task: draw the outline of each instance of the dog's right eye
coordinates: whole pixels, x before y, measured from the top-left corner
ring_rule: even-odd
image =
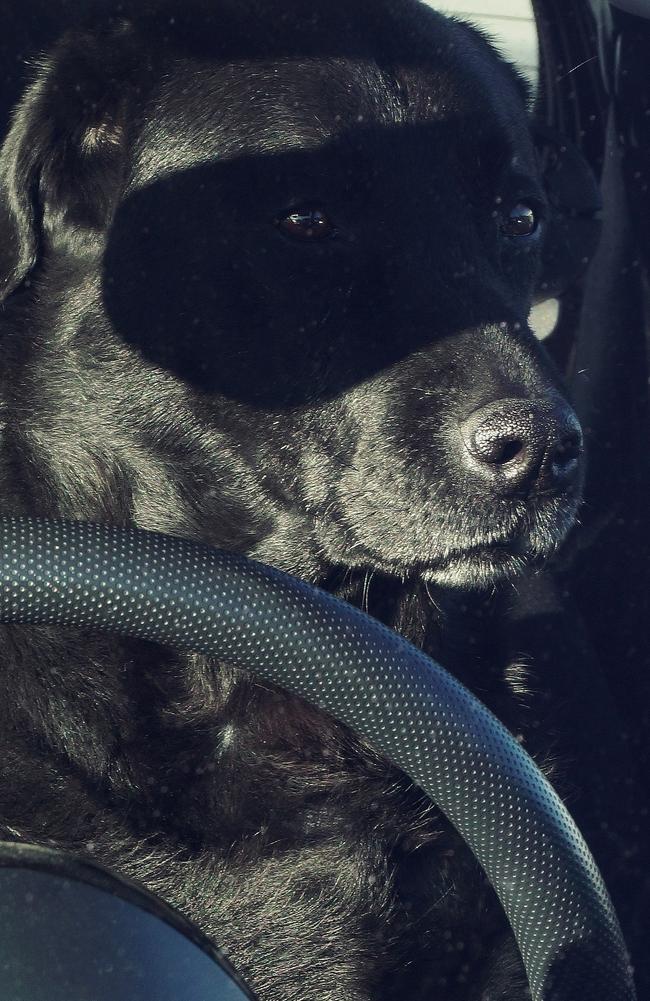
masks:
[[[504,234],[509,237],[524,237],[533,235],[537,231],[540,220],[538,213],[535,208],[531,204],[520,202],[512,208],[501,224],[501,229]]]
[[[329,218],[322,210],[313,208],[300,208],[287,213],[277,218],[275,222],[278,228],[286,235],[294,239],[305,241],[315,241],[330,237],[335,234],[335,228]]]

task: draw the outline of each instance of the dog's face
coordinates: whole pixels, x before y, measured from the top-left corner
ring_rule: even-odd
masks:
[[[537,273],[546,209],[519,80],[478,35],[414,2],[331,2],[287,3],[223,3],[217,17],[191,12],[185,25],[158,17],[71,38],[59,48],[26,98],[2,154],[8,290],[30,275],[31,286],[13,292],[17,315],[42,330],[28,360],[40,376],[28,384],[60,383],[33,398],[29,446],[47,453],[45,428],[80,457],[102,454],[123,494],[117,512],[148,527],[202,536],[318,580],[333,565],[366,567],[465,587],[488,584],[555,550],[572,525],[580,496],[580,431],[548,361],[526,325]],[[79,470],[93,484],[84,492],[50,444],[49,505],[66,514],[96,517],[99,476]],[[59,389],[73,370],[77,392]]]

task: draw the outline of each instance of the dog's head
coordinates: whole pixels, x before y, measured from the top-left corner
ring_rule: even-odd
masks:
[[[165,7],[66,37],[43,62],[17,113],[0,162],[0,228],[13,399],[23,416],[21,446],[41,468],[29,491],[39,513],[119,517],[236,548],[317,580],[333,565],[369,567],[464,586],[485,585],[554,550],[572,526],[581,490],[581,431],[545,355],[527,326],[544,233],[546,206],[528,126],[524,84],[479,34],[413,0],[221,0]]]

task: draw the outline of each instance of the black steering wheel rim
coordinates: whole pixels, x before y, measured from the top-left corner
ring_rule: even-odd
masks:
[[[616,916],[591,854],[561,801],[520,745],[475,697],[438,665],[382,624],[330,595],[270,567],[196,543],[138,529],[42,519],[0,518],[0,621],[55,624],[145,638],[174,648],[204,653],[270,680],[318,705],[370,741],[432,798],[468,843],[499,896],[518,943],[535,1001],[633,1001],[635,995],[629,960]]]

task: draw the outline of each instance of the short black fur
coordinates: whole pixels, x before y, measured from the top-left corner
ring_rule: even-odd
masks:
[[[0,279],[3,283],[0,481],[3,512],[133,524],[237,550],[327,587],[366,608],[449,665],[523,737],[529,727],[521,680],[489,617],[503,583],[550,561],[574,522],[581,486],[495,498],[479,488],[461,461],[457,426],[477,408],[504,397],[554,401],[564,390],[526,323],[539,266],[539,238],[512,240],[500,228],[507,212],[523,200],[546,212],[520,78],[475,31],[412,0],[195,0],[119,11],[102,23],[72,30],[39,61],[0,154]],[[467,849],[407,780],[345,729],[295,698],[196,656],[181,657],[144,643],[20,627],[2,628],[0,834],[84,851],[157,891],[216,939],[263,1001],[370,1001],[528,998],[521,962],[499,907]],[[330,217],[335,233],[324,241],[292,241],[279,223],[287,214],[317,210]]]

